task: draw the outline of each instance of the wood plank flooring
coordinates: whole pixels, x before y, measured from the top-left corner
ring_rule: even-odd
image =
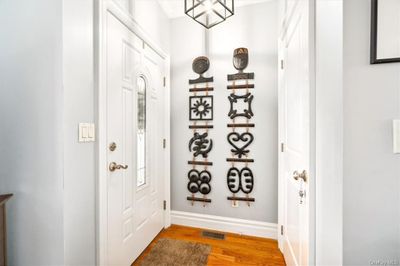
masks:
[[[208,266],[220,266],[224,265],[235,266],[242,265],[240,266],[267,265],[276,266],[285,265],[283,256],[279,250],[277,241],[269,239],[245,236],[227,233],[225,240],[217,240],[206,238],[201,235],[202,229],[172,225],[171,227],[160,232],[160,233],[153,241],[136,261],[131,266],[139,266],[141,262],[155,244],[160,238],[169,238],[193,242],[203,243],[210,245],[212,249],[208,259]]]

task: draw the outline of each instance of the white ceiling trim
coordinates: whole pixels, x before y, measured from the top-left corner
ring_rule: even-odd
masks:
[[[184,16],[184,0],[157,0],[164,11],[169,18],[176,18]],[[272,0],[235,0],[235,7],[237,7],[255,4],[271,1]]]

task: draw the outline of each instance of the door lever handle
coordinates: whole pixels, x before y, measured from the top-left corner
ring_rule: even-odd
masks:
[[[111,162],[109,166],[109,170],[112,172],[114,172],[116,170],[124,169],[124,170],[128,168],[128,165],[120,165],[115,162]]]
[[[301,173],[300,173],[297,171],[296,170],[293,174],[293,177],[296,181],[300,179],[301,179],[305,182],[307,182],[308,178],[308,174],[306,170],[305,170]]]

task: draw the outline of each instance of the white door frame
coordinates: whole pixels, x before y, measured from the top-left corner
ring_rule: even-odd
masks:
[[[105,19],[108,11],[116,17],[129,29],[141,39],[149,47],[165,60],[166,64],[165,69],[165,102],[164,123],[166,131],[165,139],[166,143],[165,154],[165,170],[164,195],[166,202],[166,209],[164,213],[164,228],[171,226],[170,205],[170,81],[170,56],[157,45],[137,23],[132,16],[128,14],[112,1],[106,0],[95,1],[94,43],[95,45],[95,88],[97,88],[97,97],[96,115],[98,144],[96,151],[96,176],[97,182],[96,205],[96,265],[107,265],[107,185],[108,167],[106,147],[107,147],[106,131],[106,73],[105,69],[106,47],[106,26]]]
[[[343,231],[343,210],[342,206],[343,184],[343,61],[343,0],[310,0],[310,6],[311,18],[314,22],[310,29],[311,39],[311,58],[310,79],[311,83],[310,94],[310,159],[309,200],[310,204],[309,215],[309,265],[343,265],[343,243],[342,239]],[[279,168],[278,224],[279,228],[283,223],[283,192],[281,164]],[[284,29],[289,17],[283,17],[279,20],[280,30]],[[281,250],[283,238],[281,234],[281,228],[278,229],[278,242]],[[279,125],[279,158],[281,158],[281,125]],[[284,53],[279,42],[279,61],[284,58]],[[279,109],[279,121],[282,121],[281,109]],[[279,74],[280,83],[282,73],[280,69]],[[293,1],[295,6],[300,0]],[[279,108],[281,108],[281,99],[279,99]],[[286,34],[282,30],[281,35]],[[281,68],[281,61],[278,66]]]

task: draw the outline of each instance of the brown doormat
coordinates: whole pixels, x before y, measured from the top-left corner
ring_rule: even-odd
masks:
[[[155,246],[151,249],[150,253],[146,256],[140,266],[205,266],[208,260],[208,256],[212,248],[208,245],[197,243],[188,242],[179,240],[163,238],[158,240]]]

